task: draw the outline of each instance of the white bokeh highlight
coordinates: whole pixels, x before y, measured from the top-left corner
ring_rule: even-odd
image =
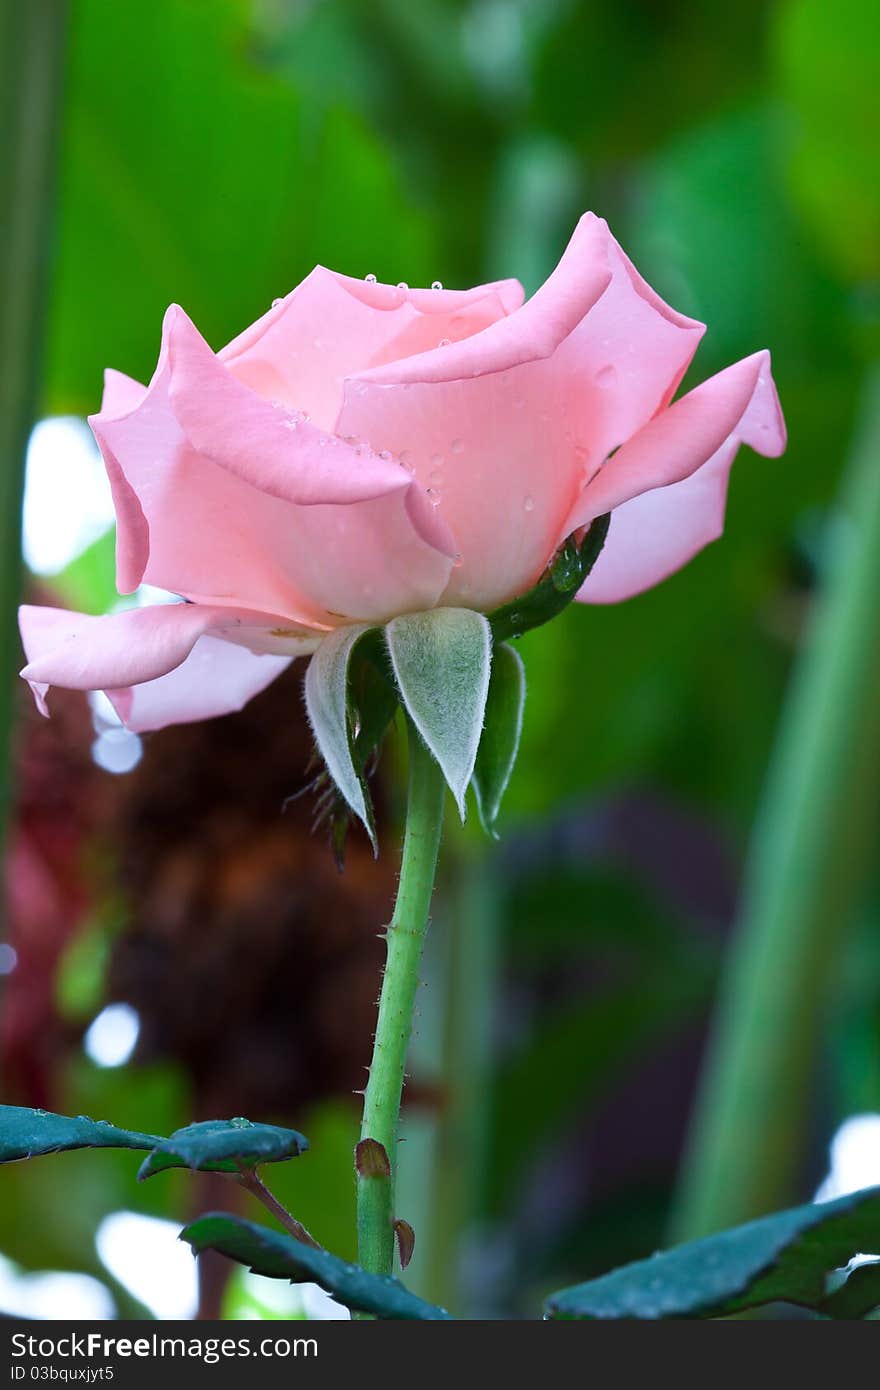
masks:
[[[31,434],[27,451],[22,534],[23,555],[28,568],[37,575],[50,576],[59,573],[112,525],[115,517],[109,484],[99,451],[86,422],[78,417],[48,417],[37,423]]]
[[[122,1067],[131,1057],[137,1044],[140,1028],[139,1015],[129,1004],[115,1003],[105,1007],[93,1021],[85,1035],[83,1046],[87,1056],[97,1065],[104,1068]]]
[[[848,1117],[839,1127],[830,1144],[830,1172],[817,1190],[814,1200],[818,1202],[829,1201],[871,1186],[880,1185],[880,1114],[864,1113]]]
[[[4,1256],[0,1256],[0,1312],[8,1316],[47,1320],[109,1320],[116,1316],[115,1304],[108,1290],[97,1280],[87,1275],[61,1272],[25,1272]]]
[[[198,1305],[197,1265],[190,1248],[179,1240],[180,1226],[176,1223],[127,1211],[119,1211],[107,1216],[100,1225],[96,1237],[96,1247],[102,1263],[122,1286],[160,1320],[187,1320],[194,1318]]]

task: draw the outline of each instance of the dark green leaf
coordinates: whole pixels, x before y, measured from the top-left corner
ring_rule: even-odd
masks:
[[[123,1148],[149,1150],[163,1141],[157,1137],[117,1128],[105,1120],[95,1121],[85,1116],[69,1117],[38,1109],[4,1105],[0,1109],[0,1162],[9,1162],[47,1154],[85,1148]]]
[[[201,1170],[236,1173],[243,1167],[253,1167],[264,1162],[276,1162],[298,1156],[308,1147],[308,1140],[298,1132],[266,1124],[255,1124],[241,1117],[228,1120],[219,1120],[194,1123],[176,1131],[167,1139],[159,1141],[139,1170],[138,1177],[140,1181],[166,1169],[180,1167]]]
[[[502,606],[489,616],[493,637],[496,643],[521,636],[529,630],[541,626],[562,612],[573,599],[591,571],[604,545],[611,518],[607,514],[594,519],[579,545],[574,536],[570,536],[562,546],[545,574],[528,593]]]
[[[859,1320],[880,1307],[880,1260],[854,1267],[843,1284],[825,1298],[818,1309],[827,1316],[837,1320]]]
[[[208,1249],[217,1250],[261,1275],[288,1279],[292,1282],[315,1282],[352,1310],[374,1314],[384,1319],[436,1320],[450,1318],[447,1312],[416,1297],[394,1278],[374,1275],[323,1250],[316,1250],[286,1234],[220,1213],[209,1213],[187,1226],[180,1235],[198,1253]]]
[[[551,1296],[546,1303],[547,1316],[558,1319],[642,1319],[719,1317],[773,1302],[787,1302],[819,1310],[826,1304],[826,1277],[832,1271],[846,1265],[859,1251],[880,1250],[880,1188],[874,1187],[826,1203],[810,1204],[775,1214],[719,1234],[688,1243]]]
[[[514,767],[521,734],[525,693],[525,676],[522,658],[507,644],[496,644],[494,651],[484,724],[472,781],[482,824],[489,834],[497,836],[495,827],[502,799]]]

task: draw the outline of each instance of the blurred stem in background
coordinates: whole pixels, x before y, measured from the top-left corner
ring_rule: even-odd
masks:
[[[674,1220],[674,1237],[684,1240],[753,1218],[794,1198],[817,1055],[843,933],[852,922],[867,876],[880,773],[880,372],[868,378],[862,426],[844,487],[830,575],[791,691],[752,844],[744,885],[741,918],[721,991],[712,1043],[703,1077]]]
[[[41,352],[49,276],[58,120],[62,102],[62,79],[67,0],[0,0],[0,101],[2,105],[2,148],[0,170],[0,223],[3,229],[3,254],[0,258],[0,491],[0,777],[0,848],[3,840],[9,800],[9,747],[14,695],[13,666],[17,651],[16,612],[21,580],[21,520],[25,455],[39,395]]]

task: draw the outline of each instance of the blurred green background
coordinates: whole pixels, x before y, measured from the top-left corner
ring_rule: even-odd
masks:
[[[574,609],[522,642],[529,684],[523,744],[497,848],[470,829],[449,834],[413,1060],[399,1207],[418,1230],[413,1286],[484,1317],[527,1315],[544,1289],[650,1252],[667,1238],[712,999],[736,922],[740,882],[792,671],[848,523],[837,502],[844,469],[867,425],[878,344],[880,191],[876,168],[877,21],[867,0],[744,0],[740,5],[640,0],[71,0],[63,44],[56,179],[33,213],[37,233],[53,207],[41,358],[29,336],[7,339],[7,355],[27,344],[37,418],[80,417],[97,408],[105,365],[149,379],[165,305],[178,300],[217,348],[321,262],[352,275],[452,287],[515,274],[532,293],[554,265],[581,210],[602,213],[649,281],[678,308],[709,324],[691,381],[767,345],[791,436],[780,461],[743,453],[733,471],[726,536],[658,589],[618,607]],[[312,1138],[312,1152],[278,1177],[295,1214],[332,1248],[353,1255],[355,1084],[368,1055],[375,958],[362,961],[343,917],[369,936],[388,910],[399,803],[392,756],[385,761],[385,871],[355,862],[346,887],[306,865],[326,852],[305,818],[281,819],[280,801],[305,781],[306,734],[273,748],[272,728],[218,721],[199,734],[152,738],[137,769],[117,777],[94,767],[85,702],[43,727],[15,688],[14,784],[8,863],[4,1098],[167,1132],[197,1111],[291,1119]],[[178,1174],[136,1188],[132,1155],[75,1154],[0,1173],[0,1305],[57,1311],[58,1284],[22,1281],[22,1271],[76,1272],[82,1308],[188,1310],[192,1276],[164,1276],[150,1242],[170,1234],[130,1214],[180,1221],[207,1198]],[[828,1174],[831,1137],[850,1119],[846,1185],[880,1180],[880,884],[869,851],[846,863],[796,1025],[813,1045],[790,1084],[804,1102],[785,1114],[787,1153],[767,1200],[809,1199]],[[101,612],[114,602],[112,543],[97,502],[88,546],[24,580],[30,594]],[[202,1282],[202,1307],[237,1317],[300,1308],[296,1295],[215,1271]],[[38,490],[29,486],[31,549],[65,528],[67,503]],[[206,1005],[248,957],[255,984],[224,1020]],[[877,846],[877,780],[859,789],[859,825]],[[42,467],[69,468],[70,432],[44,436]],[[11,101],[26,79],[12,39],[3,55]],[[296,680],[272,718],[301,722]],[[247,1066],[210,1064],[248,1036]],[[62,7],[40,2],[48,48]],[[7,562],[5,608],[15,603],[19,567]],[[757,1191],[732,1216],[763,1210]],[[12,445],[2,463],[12,477],[21,464]],[[854,707],[835,711],[844,727],[862,717]]]

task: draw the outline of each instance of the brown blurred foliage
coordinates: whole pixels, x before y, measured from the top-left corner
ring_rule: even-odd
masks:
[[[130,1002],[142,1016],[140,1057],[169,1056],[178,1059],[192,1079],[196,1112],[205,1115],[294,1115],[313,1101],[363,1086],[383,951],[377,935],[389,911],[394,884],[391,856],[375,862],[365,837],[356,830],[350,834],[345,871],[340,875],[322,832],[312,833],[313,796],[287,800],[308,781],[312,744],[301,697],[301,669],[296,665],[239,713],[206,723],[166,729],[145,739],[143,760],[126,780],[112,833],[120,881],[128,906],[128,924],[113,950],[108,983],[110,997]]]

